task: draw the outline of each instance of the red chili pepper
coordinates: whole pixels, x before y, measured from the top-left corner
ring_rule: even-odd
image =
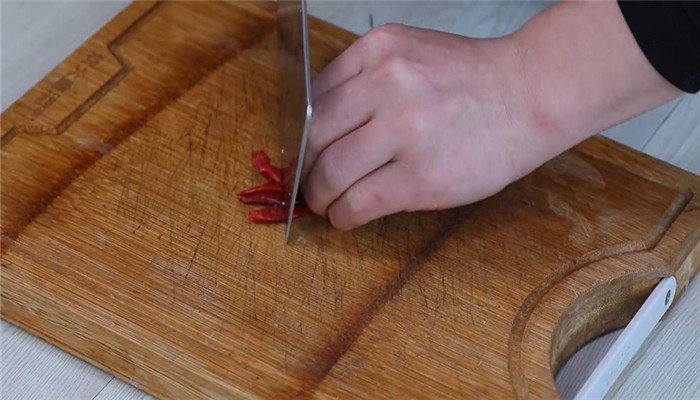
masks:
[[[262,223],[279,223],[287,221],[287,213],[284,208],[272,207],[267,207],[262,209],[251,211],[249,214],[249,219],[251,222]],[[304,205],[300,205],[295,208],[293,219],[298,219],[311,213],[310,209]]]
[[[275,193],[254,193],[243,196],[240,197],[240,201],[246,204],[252,204],[274,206],[283,207],[283,197],[281,191]]]
[[[284,208],[272,207],[262,208],[264,209],[255,210],[250,212],[248,217],[251,222],[260,223],[273,223],[286,222],[287,220],[286,212]]]
[[[262,151],[253,152],[253,166],[260,174],[268,180],[267,183],[242,191],[238,194],[240,201],[246,204],[252,204],[267,205],[268,207],[250,212],[248,217],[250,221],[258,223],[278,223],[287,221],[288,209],[284,202],[285,198],[288,198],[290,193],[285,196],[285,191],[291,190],[292,180],[296,171],[297,161],[295,160],[286,168],[282,170],[271,165],[269,157]],[[311,213],[310,209],[306,205],[300,193],[294,212],[293,219],[300,218]]]
[[[276,182],[280,184],[282,183],[282,175],[280,169],[272,166],[270,162],[270,158],[262,151],[258,151],[253,153],[252,162],[253,160],[253,167],[264,177],[269,181]]]
[[[304,204],[297,204],[294,210],[293,219],[297,219],[305,216],[311,214],[311,210]]]
[[[282,187],[280,183],[272,181],[258,186],[241,191],[238,195],[240,197],[244,197],[249,196],[255,194],[265,193],[269,194],[276,193],[282,193]]]

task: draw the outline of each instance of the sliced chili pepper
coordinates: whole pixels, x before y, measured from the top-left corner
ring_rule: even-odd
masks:
[[[281,191],[274,193],[254,193],[243,196],[240,197],[240,201],[246,204],[252,204],[274,206],[283,207],[283,197]]]
[[[311,210],[304,204],[299,204],[295,206],[294,210],[293,219],[297,219],[305,216],[311,214]]]
[[[285,209],[277,207],[267,207],[262,209],[251,211],[249,214],[249,220],[258,223],[279,223],[287,221],[287,213]],[[304,205],[300,205],[295,208],[293,219],[298,219],[311,213],[310,209]]]
[[[270,162],[270,158],[266,155],[264,151],[257,151],[253,153],[252,162],[253,160],[253,167],[264,177],[269,181],[276,182],[280,184],[282,183],[282,174],[280,169],[272,166]]]
[[[289,198],[292,184],[297,165],[296,159],[284,170],[274,167],[270,163],[270,158],[262,151],[253,152],[253,167],[269,182],[243,191],[238,194],[240,201],[246,204],[256,204],[269,206],[262,209],[251,211],[248,216],[250,221],[258,223],[281,223],[287,221],[288,213],[288,208],[284,201]],[[300,218],[311,213],[300,192],[292,219]]]
[[[282,187],[280,183],[272,181],[258,186],[241,191],[237,196],[242,197],[248,196],[253,194],[266,193],[282,193]]]
[[[251,211],[248,216],[249,220],[256,223],[273,223],[286,222],[287,219],[285,210],[283,208],[273,207],[262,208],[264,209],[255,210]]]

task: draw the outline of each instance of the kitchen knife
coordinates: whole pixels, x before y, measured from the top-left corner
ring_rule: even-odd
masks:
[[[306,0],[279,0],[277,12],[277,28],[280,68],[280,102],[279,106],[280,152],[283,168],[283,178],[284,200],[288,215],[286,230],[286,241],[288,244],[292,231],[293,215],[296,201],[299,195],[300,178],[312,113],[310,59],[309,50],[307,10]]]

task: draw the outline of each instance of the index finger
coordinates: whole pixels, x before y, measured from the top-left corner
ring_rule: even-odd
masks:
[[[314,100],[334,88],[346,82],[360,74],[363,69],[365,53],[363,48],[365,47],[362,41],[358,40],[332,61],[316,76],[312,83],[312,95]]]

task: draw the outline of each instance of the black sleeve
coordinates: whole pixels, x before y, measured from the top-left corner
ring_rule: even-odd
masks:
[[[689,93],[698,93],[700,89],[700,1],[628,1],[618,0],[621,11],[630,29],[641,49],[654,68],[667,80],[679,89]]]

